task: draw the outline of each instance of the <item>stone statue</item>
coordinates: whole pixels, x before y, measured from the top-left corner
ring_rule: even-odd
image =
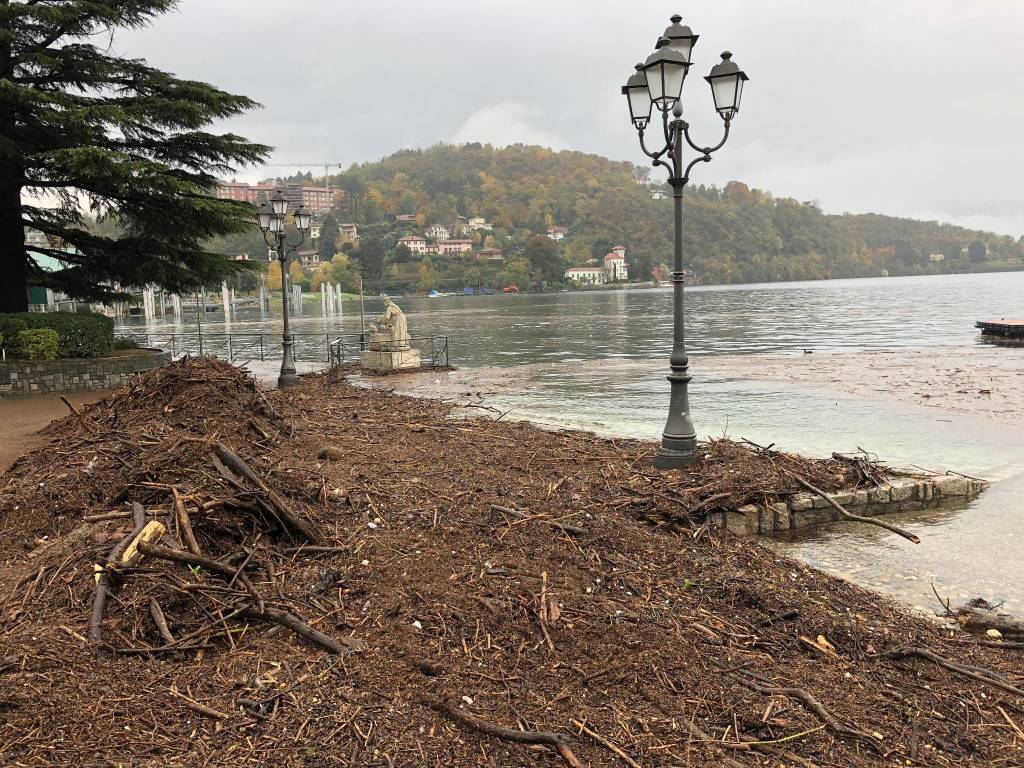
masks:
[[[371,335],[369,346],[370,350],[379,351],[398,351],[410,349],[407,321],[403,312],[386,294],[384,298],[384,311],[381,317],[379,325],[375,323],[370,323]]]

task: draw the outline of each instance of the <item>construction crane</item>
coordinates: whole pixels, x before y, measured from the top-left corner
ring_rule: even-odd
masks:
[[[266,167],[301,167],[305,168],[312,167],[323,167],[325,172],[324,176],[325,182],[325,188],[329,188],[328,176],[330,167],[336,167],[340,169],[345,167],[343,163],[321,162],[299,163],[278,163],[266,164]]]

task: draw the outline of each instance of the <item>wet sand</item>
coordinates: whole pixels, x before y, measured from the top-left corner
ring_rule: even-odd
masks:
[[[36,433],[53,420],[66,416],[69,412],[67,407],[61,400],[59,394],[45,394],[28,397],[13,397],[0,399],[0,474],[6,471],[21,455],[43,443],[45,439]],[[108,390],[67,393],[66,398],[77,407],[100,399],[108,394]]]

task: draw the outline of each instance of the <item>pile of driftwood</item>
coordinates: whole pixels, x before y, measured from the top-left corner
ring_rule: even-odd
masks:
[[[705,524],[706,513],[747,503],[772,503],[803,490],[800,480],[827,491],[873,482],[872,463],[810,459],[728,440],[704,444],[700,462],[682,472],[654,472],[650,444],[486,419],[454,419],[449,405],[360,389],[322,375],[268,396],[245,374],[220,362],[185,360],[144,375],[123,391],[54,425],[49,444],[23,458],[0,484],[0,764],[384,766],[570,765],[575,766],[765,765],[1013,765],[1024,742],[1024,663],[1010,638],[974,637],[910,615],[900,606]]]
[[[253,380],[230,365],[211,359],[187,359],[139,378],[125,391],[51,429],[55,439],[46,451],[64,456],[66,461],[40,464],[36,455],[15,466],[9,475],[29,474],[36,498],[19,497],[19,509],[5,519],[7,528],[32,511],[36,525],[56,521],[89,533],[86,551],[67,552],[67,542],[82,540],[74,531],[51,535],[30,553],[30,560],[51,564],[55,556],[77,558],[100,549],[99,542],[114,541],[94,562],[91,577],[94,591],[87,634],[91,641],[118,652],[152,655],[196,651],[218,638],[227,643],[251,621],[281,624],[306,640],[333,653],[341,653],[347,644],[313,628],[285,596],[282,583],[298,553],[310,558],[325,551],[318,528],[285,495],[318,499],[324,491],[321,477],[311,484],[306,477],[256,469],[224,440],[259,457],[291,430]],[[75,519],[84,502],[108,509]],[[112,602],[117,616],[107,615]]]

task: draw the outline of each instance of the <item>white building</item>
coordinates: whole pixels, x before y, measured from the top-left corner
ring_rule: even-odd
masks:
[[[29,247],[50,248],[51,246],[49,239],[44,233],[34,228],[25,227],[25,245]]]
[[[929,258],[930,262],[939,262],[944,261],[946,254],[939,252],[929,254]]]
[[[450,230],[445,226],[441,224],[434,224],[425,230],[425,235],[426,237],[437,241],[448,240],[451,236]]]
[[[597,266],[588,266],[586,267],[575,267],[565,270],[564,274],[565,280],[572,280],[583,284],[598,285],[603,285],[606,281],[606,274],[605,270]]]
[[[628,279],[628,272],[625,259],[625,252],[626,250],[624,246],[615,246],[604,258],[604,269],[608,282],[624,281]]]
[[[396,245],[400,246],[404,245],[413,254],[421,255],[426,252],[427,241],[424,237],[412,235],[403,237],[398,240]]]
[[[477,231],[482,230],[489,231],[493,228],[491,224],[487,222],[485,218],[481,217],[469,217],[459,216],[457,222],[457,230],[459,234],[464,234],[471,231]]]
[[[567,229],[563,227],[553,226],[546,229],[546,236],[550,239],[557,242],[563,239],[567,233]]]
[[[339,225],[339,234],[342,236],[354,241],[359,239],[358,229],[356,223],[343,223]]]

